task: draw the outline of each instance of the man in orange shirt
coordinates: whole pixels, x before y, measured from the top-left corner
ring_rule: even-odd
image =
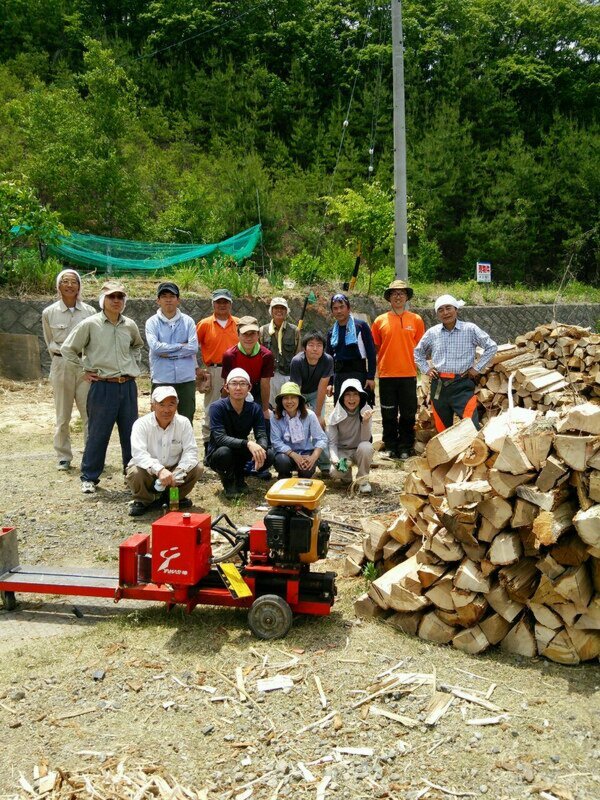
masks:
[[[417,406],[417,372],[414,359],[414,350],[424,333],[424,322],[420,316],[405,309],[405,305],[413,297],[413,290],[403,281],[395,279],[384,292],[384,297],[391,305],[390,311],[377,317],[372,326],[372,334],[377,353],[377,360],[379,379],[379,391],[383,430],[383,440],[385,447],[394,458],[406,459],[412,454],[415,436],[414,431]]]
[[[205,448],[210,438],[210,422],[208,409],[211,404],[221,398],[221,392],[224,382],[221,376],[223,353],[238,343],[237,325],[238,321],[232,314],[232,305],[233,299],[229,289],[219,289],[212,292],[213,314],[199,321],[196,328],[201,358],[204,367],[198,368],[196,377],[204,377],[208,375],[210,379],[209,389],[204,393],[204,416],[202,428],[202,434]]]

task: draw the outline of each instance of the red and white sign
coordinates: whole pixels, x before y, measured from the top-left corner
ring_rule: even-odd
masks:
[[[482,262],[478,261],[476,264],[476,278],[477,282],[491,282],[491,262]]]

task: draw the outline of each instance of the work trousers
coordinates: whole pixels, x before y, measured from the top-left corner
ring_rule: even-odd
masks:
[[[222,446],[213,451],[209,457],[208,455],[204,463],[226,480],[239,479],[243,479],[244,471],[247,462],[252,459],[252,455],[247,447],[239,448],[231,448],[226,446]],[[269,447],[265,463],[262,469],[266,470],[273,464],[273,452]]]
[[[432,379],[430,393],[433,409],[433,414],[436,430],[440,432],[453,425],[455,413],[459,418],[471,418],[476,428],[480,428],[477,407],[477,398],[474,391],[475,387],[474,381],[467,377],[460,377],[453,379]]]
[[[373,444],[370,442],[360,442],[356,449],[346,449],[342,448],[337,450],[340,461],[342,458],[353,463],[357,468],[356,479],[369,475],[371,465],[373,458]],[[344,484],[351,484],[353,479],[350,464],[347,472],[342,472],[332,466],[331,469],[331,477],[340,481]]]
[[[224,382],[221,376],[222,366],[216,366],[206,367],[211,377],[211,389],[203,395],[204,399],[204,415],[202,427],[202,437],[205,444],[210,440],[210,423],[209,406],[217,400],[221,399],[221,392]]]
[[[293,472],[297,472],[299,478],[309,478],[313,476],[316,469],[317,463],[309,470],[303,470],[299,469],[296,463],[289,455],[281,453],[276,453],[274,461],[275,470],[277,471],[279,479],[291,477]],[[309,455],[314,451],[311,450],[307,451],[300,451],[300,454],[305,455]]]
[[[132,379],[122,383],[103,381],[95,381],[90,386],[87,400],[88,434],[81,465],[81,480],[97,483],[104,468],[107,449],[115,422],[118,428],[124,469],[131,459],[131,432],[133,424],[138,417],[137,390],[136,382]]]
[[[154,484],[157,480],[156,476],[144,469],[135,465],[127,468],[126,481],[133,495],[133,500],[143,502],[146,506],[152,503],[161,495],[154,490]],[[200,464],[196,464],[187,474],[182,484],[178,486],[180,499],[186,497],[192,490],[194,486],[201,476],[203,472],[203,468]],[[177,465],[166,467],[171,473],[175,470]]]
[[[72,450],[70,436],[70,423],[74,402],[77,406],[82,422],[83,427],[84,445],[87,438],[87,419],[86,402],[90,384],[84,379],[84,373],[81,368],[71,363],[61,356],[53,356],[49,377],[53,390],[56,418],[56,424],[53,443],[58,461],[72,461]]]
[[[415,423],[417,408],[417,381],[416,377],[379,378],[379,390],[383,432],[382,437],[386,449],[392,451],[409,451],[414,447],[415,433]]]
[[[178,397],[178,402],[177,413],[188,418],[193,427],[193,420],[196,408],[196,381],[191,381],[174,384],[152,383],[151,389],[152,393],[157,386],[163,386],[172,385],[176,392]]]

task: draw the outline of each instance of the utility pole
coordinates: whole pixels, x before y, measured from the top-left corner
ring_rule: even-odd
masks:
[[[392,26],[393,88],[394,167],[394,247],[395,273],[397,278],[408,281],[407,208],[405,102],[404,89],[404,53],[402,19],[402,0],[391,0]]]

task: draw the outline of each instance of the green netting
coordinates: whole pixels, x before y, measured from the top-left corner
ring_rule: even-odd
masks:
[[[218,254],[229,256],[239,262],[251,255],[261,238],[261,226],[257,225],[220,242],[206,245],[138,242],[76,233],[61,238],[58,244],[48,246],[49,252],[70,263],[99,272],[114,273],[149,271],[167,269],[175,265],[198,259],[210,259]]]

